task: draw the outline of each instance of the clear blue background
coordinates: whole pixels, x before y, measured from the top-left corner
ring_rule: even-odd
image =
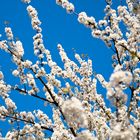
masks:
[[[60,43],[64,48],[70,58],[73,59],[74,57],[74,53],[72,49],[73,47],[77,53],[82,54],[87,54],[93,61],[93,66],[95,71],[104,75],[107,81],[112,71],[112,65],[111,67],[112,62],[111,57],[112,53],[111,49],[108,49],[102,41],[98,39],[92,37],[90,29],[85,27],[77,21],[77,16],[72,14],[73,15],[68,15],[65,10],[60,7],[61,6],[56,5],[55,0],[32,0],[31,4],[37,9],[39,17],[42,22],[41,26],[43,30],[44,42],[46,47],[51,51],[52,57],[58,64],[62,65],[57,49],[57,44]],[[35,60],[35,56],[33,54],[33,47],[32,38],[35,33],[32,29],[30,22],[30,19],[27,13],[26,9],[26,5],[19,0],[1,0],[0,7],[0,34],[3,34],[2,39],[5,39],[4,30],[5,24],[4,26],[4,21],[10,21],[10,26],[13,30],[14,36],[19,38],[22,42],[24,46],[25,50],[25,54],[24,58],[26,59]],[[97,21],[104,17],[104,13],[105,1],[103,0],[71,0],[72,4],[73,2],[77,13],[84,11],[86,12],[88,16],[94,16]],[[39,108],[43,110],[48,113],[47,109],[44,107],[42,102],[29,96],[23,96],[16,92],[11,92],[10,96],[17,104],[18,110],[23,111],[21,110],[32,111]],[[0,68],[4,73],[5,77],[5,81],[10,84],[19,83],[18,78],[14,78],[10,73],[17,67],[12,63],[10,55],[0,50]],[[0,122],[0,127],[2,130],[3,135],[8,130],[12,128],[4,122]],[[113,0],[114,3],[113,8],[120,4],[120,0]],[[99,86],[98,91],[104,95],[106,91]],[[3,102],[0,98],[0,104],[3,104]]]

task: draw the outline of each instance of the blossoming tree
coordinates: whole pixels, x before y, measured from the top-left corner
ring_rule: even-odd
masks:
[[[22,0],[27,6],[27,11],[31,20],[32,27],[36,32],[33,38],[34,50],[34,54],[38,59],[35,63],[24,58],[24,49],[20,40],[16,40],[12,32],[12,29],[8,26],[5,27],[5,31],[7,39],[3,40],[0,40],[0,48],[11,55],[12,61],[17,67],[12,73],[12,74],[20,79],[20,84],[11,85],[6,82],[2,70],[0,73],[0,95],[4,102],[0,106],[0,120],[7,121],[15,126],[15,128],[7,132],[6,139],[15,140],[19,139],[35,140],[33,139],[44,140],[42,139],[51,140],[140,140],[140,109],[139,105],[140,97],[140,70],[139,66],[140,56],[140,0],[126,0],[126,6],[118,6],[117,9],[112,9],[112,0],[106,0],[105,17],[97,22],[94,17],[89,17],[85,12],[77,13],[75,10],[74,5],[67,0],[56,0],[56,3],[66,9],[67,13],[74,14],[76,15],[80,23],[91,29],[92,35],[94,37],[103,40],[108,47],[114,51],[112,58],[114,71],[110,76],[109,82],[105,80],[104,76],[93,71],[91,59],[84,60],[79,54],[75,53],[75,59],[78,60],[78,64],[70,59],[68,57],[61,44],[57,45],[61,59],[64,65],[63,69],[52,59],[50,51],[44,46],[42,35],[41,21],[39,20],[37,10],[30,4],[31,0]],[[32,97],[47,103],[52,109],[51,117],[39,109],[32,111],[34,112],[19,111],[14,101],[9,97],[9,92],[17,91],[22,94]],[[107,107],[106,102],[102,95],[97,92],[97,80],[106,90],[106,96],[113,106]],[[122,30],[120,26],[121,21],[127,28],[126,30]],[[43,89],[44,93],[44,97],[40,96],[39,91]],[[61,86],[62,78],[65,82],[65,87]],[[46,67],[50,67],[50,72],[46,71]],[[41,83],[42,87],[37,85],[37,81]],[[71,86],[72,82],[75,86],[72,90]],[[17,124],[22,122],[22,127]],[[127,100],[129,96],[130,101]],[[130,95],[127,94],[131,91]]]

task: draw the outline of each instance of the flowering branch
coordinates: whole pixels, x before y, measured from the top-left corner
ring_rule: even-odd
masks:
[[[25,120],[21,118],[16,117],[5,114],[1,114],[2,116],[10,118],[16,120],[24,122],[31,124],[35,125],[34,124],[36,123],[31,121]],[[41,128],[49,131],[53,132],[53,129],[45,127],[46,126],[41,126]]]
[[[66,10],[67,13],[75,15],[78,21],[86,27],[90,29],[93,37],[101,39],[107,47],[113,49],[112,61],[113,71],[108,81],[100,74],[96,74],[93,70],[92,61],[89,57],[85,58],[75,52],[74,55],[77,62],[71,60],[67,55],[62,45],[58,44],[57,47],[64,67],[60,67],[57,62],[53,61],[50,51],[45,48],[40,19],[39,20],[37,10],[30,4],[32,0],[21,0],[26,4],[32,27],[36,34],[33,37],[33,46],[34,54],[37,58],[37,60],[33,65],[33,62],[29,60],[24,60],[24,50],[22,42],[19,40],[15,40],[11,27],[5,26],[6,40],[0,40],[0,48],[11,55],[12,61],[16,66],[17,68],[12,71],[12,75],[20,79],[20,83],[12,86],[6,84],[4,74],[0,70],[0,96],[3,101],[0,107],[0,119],[5,120],[9,117],[9,122],[17,124],[17,129],[15,130],[8,131],[5,137],[8,139],[30,139],[63,140],[61,139],[70,140],[128,140],[140,140],[140,109],[139,105],[140,97],[140,70],[139,66],[140,60],[139,36],[140,26],[140,13],[139,15],[140,2],[136,0],[126,0],[125,6],[122,5],[122,1],[120,1],[118,6],[113,6],[113,0],[105,0],[106,5],[104,10],[105,14],[104,18],[97,21],[94,17],[90,16],[85,12],[76,13],[74,4],[66,0],[56,0],[57,4]],[[51,111],[46,110],[43,112],[42,110],[38,109],[31,112],[21,111],[19,112],[16,104],[10,97],[10,91],[18,91],[19,93],[29,95],[44,102],[45,101],[50,105]],[[98,82],[101,84],[102,88],[106,89],[105,98],[100,94],[98,92]],[[44,130],[47,130],[50,138],[45,138],[45,134]],[[19,122],[24,122],[23,128],[20,128]],[[126,27],[125,31],[121,28],[122,25],[122,22]],[[42,90],[45,96],[39,95]],[[108,101],[113,106],[108,106]],[[129,95],[129,91],[131,91],[131,95]]]

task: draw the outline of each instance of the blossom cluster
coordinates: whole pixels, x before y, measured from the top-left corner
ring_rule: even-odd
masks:
[[[73,97],[72,96],[71,100],[69,100],[65,101],[63,105],[62,106],[62,111],[65,112],[65,116],[68,123],[69,125],[70,123],[70,126],[77,128],[81,127],[85,127],[86,129],[87,125],[88,122],[87,121],[86,115],[82,106],[81,102],[77,99]],[[74,126],[75,125],[77,126]]]
[[[121,65],[120,67],[119,65],[115,67],[114,72],[111,76],[110,78],[110,82],[109,82],[107,87],[108,91],[107,94],[108,98],[112,99],[110,100],[115,100],[112,98],[119,99],[119,103],[118,101],[117,106],[119,106],[125,103],[126,103],[127,99],[127,96],[124,92],[123,94],[123,90],[127,88],[131,82],[132,80],[132,74],[128,71],[122,71],[121,69]],[[116,100],[115,103],[113,104],[116,104]]]
[[[92,29],[94,29],[97,25],[96,21],[95,21],[94,17],[88,17],[85,12],[80,12],[82,13],[79,13],[78,17],[78,21],[88,27]]]
[[[8,39],[8,40],[12,40],[13,39],[13,35],[12,31],[10,27],[6,27],[5,29],[6,35]]]
[[[31,1],[32,0],[22,0],[22,2],[29,4]]]
[[[65,10],[69,13],[73,13],[74,11],[74,5],[67,0],[56,0],[56,3],[61,6],[65,9],[67,9]]]
[[[39,26],[41,23],[39,19],[38,18],[37,14],[38,14],[36,10],[35,11],[35,7],[34,9],[30,4],[28,7],[27,5],[27,9],[28,13],[31,18],[32,25],[33,29],[37,31],[37,32],[41,32],[41,28]]]
[[[94,17],[88,17],[86,12],[81,12],[77,15],[75,11],[74,5],[67,0],[56,0],[56,3],[66,9],[67,12],[76,14],[79,22],[91,29],[92,35],[94,37],[99,38],[105,42],[107,46],[113,50],[115,54],[112,55],[113,66],[114,70],[108,81],[100,74],[93,71],[92,61],[90,58],[86,59],[82,58],[79,54],[75,53],[75,57],[76,61],[72,61],[68,56],[61,44],[56,45],[61,59],[64,66],[60,67],[53,59],[49,50],[45,48],[40,19],[39,21],[37,10],[30,4],[31,0],[23,0],[23,2],[27,4],[27,11],[31,19],[32,28],[36,31],[33,37],[34,54],[37,58],[36,63],[24,58],[24,51],[22,43],[19,39],[15,41],[15,38],[10,27],[5,27],[6,40],[0,40],[0,48],[11,55],[12,61],[17,67],[12,72],[13,76],[18,77],[21,82],[13,86],[6,83],[4,78],[4,74],[0,71],[0,96],[4,102],[0,106],[0,120],[7,121],[11,124],[18,127],[7,132],[6,139],[22,139],[33,140],[37,139],[56,140],[140,140],[140,109],[139,105],[140,97],[140,70],[139,66],[140,56],[140,49],[139,45],[140,39],[140,23],[138,10],[139,2],[138,0],[126,0],[127,6],[120,6],[116,9],[111,8],[112,0],[106,0],[105,17],[97,22]],[[33,98],[44,101],[45,110],[38,109],[33,111],[18,111],[18,107],[11,97],[9,93],[15,91],[16,91],[22,94],[29,95]],[[105,98],[98,90],[98,84],[101,84],[102,87],[106,89]],[[122,21],[127,27],[126,31],[122,31],[120,24]],[[47,108],[51,108],[52,115],[47,110]],[[19,126],[17,122],[22,122],[23,125]],[[108,106],[108,102],[114,106]],[[45,135],[49,130],[48,137]]]

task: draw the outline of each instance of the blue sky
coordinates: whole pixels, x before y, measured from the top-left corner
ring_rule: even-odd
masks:
[[[93,66],[95,71],[104,75],[107,80],[108,80],[111,73],[112,73],[111,60],[112,51],[106,47],[104,43],[101,40],[93,38],[89,29],[78,23],[77,18],[75,15],[66,14],[66,11],[59,6],[55,4],[55,0],[32,0],[32,4],[38,11],[40,20],[42,21],[42,26],[45,46],[51,51],[52,57],[56,62],[61,65],[60,58],[58,54],[57,47],[58,43],[62,44],[69,57],[73,59],[74,55],[73,48],[75,49],[77,53],[82,54],[87,54],[93,61]],[[3,34],[2,40],[4,37],[4,21],[9,21],[11,26],[13,30],[14,36],[19,38],[23,43],[25,51],[25,59],[35,60],[35,56],[33,54],[33,49],[32,38],[35,33],[32,29],[30,22],[30,18],[28,16],[26,9],[26,5],[19,0],[1,0],[0,9],[0,34]],[[104,0],[71,0],[74,4],[77,13],[84,11],[90,16],[94,16],[97,21],[103,18],[104,14],[104,10],[105,4]],[[29,96],[24,96],[14,92],[10,93],[10,95],[17,104],[19,110],[33,110],[36,108],[40,108],[44,110],[43,103],[34,99]],[[0,50],[0,70],[4,71],[5,79],[9,83],[15,84],[13,83],[19,82],[17,78],[16,79],[10,74],[12,70],[16,68],[15,65],[12,64],[10,56]],[[3,122],[0,122],[0,126],[4,134],[8,129],[9,131],[9,126]],[[114,0],[114,7],[118,5],[121,2],[118,0]],[[99,87],[99,93],[104,93],[105,95],[105,90]],[[2,100],[0,98],[0,104],[2,104]]]

